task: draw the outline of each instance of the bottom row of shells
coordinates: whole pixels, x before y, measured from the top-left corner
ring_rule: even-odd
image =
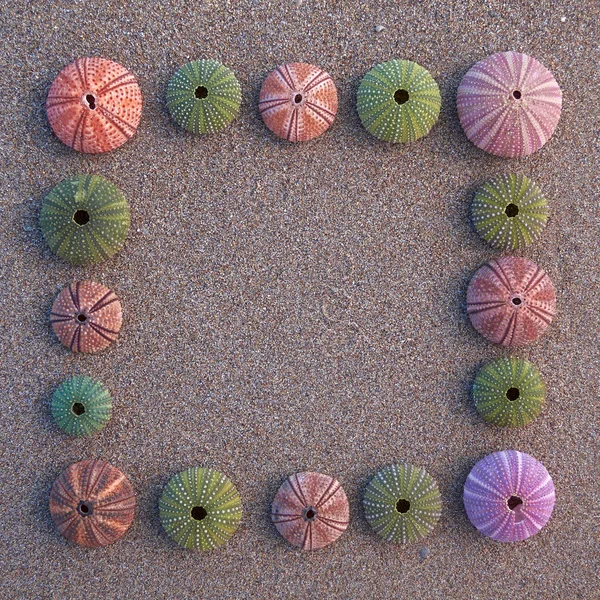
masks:
[[[483,534],[501,542],[520,541],[534,535],[547,523],[553,511],[555,495],[552,479],[543,465],[530,455],[513,450],[491,453],[472,468],[464,487],[464,505],[470,521]],[[87,547],[105,546],[116,541],[125,533],[133,521],[135,509],[135,493],[128,479],[120,470],[101,460],[85,460],[69,466],[53,484],[50,496],[50,513],[59,530],[67,539]],[[208,468],[193,467],[174,475],[165,487],[159,502],[160,520],[165,531],[172,540],[187,549],[210,550],[223,544],[236,532],[242,517],[241,497],[233,484],[223,473]],[[363,498],[365,517],[376,533],[388,542],[405,543],[421,539],[432,531],[441,516],[442,499],[436,481],[423,469],[406,463],[399,463],[381,469],[367,485]],[[301,472],[291,476],[282,484],[272,503],[271,516],[277,530],[290,543],[305,550],[322,548],[337,540],[347,528],[350,518],[348,499],[341,485],[334,477],[314,472]]]

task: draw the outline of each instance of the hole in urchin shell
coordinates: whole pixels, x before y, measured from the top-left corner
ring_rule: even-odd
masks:
[[[513,98],[517,100],[521,99],[521,92],[518,90],[514,90],[512,94]]]
[[[396,509],[398,513],[402,513],[403,514],[408,512],[411,506],[410,501],[402,498],[397,501],[396,505]]]
[[[395,100],[397,104],[401,105],[405,103],[409,100],[409,94],[407,90],[402,89],[398,89],[394,94],[394,100]]]
[[[85,413],[85,407],[82,403],[76,402],[72,405],[72,411],[75,415],[79,416]]]
[[[207,97],[208,95],[208,89],[204,86],[199,86],[195,89],[194,94],[197,99],[202,99]]]
[[[89,214],[86,210],[78,209],[73,215],[73,220],[76,224],[81,226],[86,225],[89,221],[90,219]]]
[[[82,323],[86,322],[87,318],[87,317],[85,314],[79,313],[76,318],[78,322]]]
[[[77,510],[81,516],[90,516],[93,512],[93,506],[90,502],[86,501],[80,501],[78,505]]]
[[[299,93],[294,96],[294,102],[297,104],[301,103],[303,99],[303,98],[302,94],[299,94]]]
[[[507,390],[506,395],[507,399],[512,402],[516,401],[519,397],[520,396],[520,392],[518,388],[512,387]]]
[[[317,516],[317,511],[311,506],[308,507],[304,509],[302,517],[303,517],[304,521],[313,521]]]
[[[519,211],[518,206],[512,203],[511,203],[509,204],[508,204],[505,210],[505,214],[510,218],[517,216]]]
[[[519,306],[522,302],[521,298],[517,297],[513,297],[511,301],[515,306]]]
[[[512,496],[507,500],[507,504],[508,508],[512,511],[515,511],[515,509],[523,504],[523,502],[521,498],[517,496]]]
[[[207,515],[207,512],[205,508],[201,506],[194,506],[191,510],[191,515],[193,519],[200,521],[204,519]]]
[[[91,110],[95,110],[96,108],[96,99],[94,95],[90,94],[86,94],[84,97],[84,102],[89,109]]]

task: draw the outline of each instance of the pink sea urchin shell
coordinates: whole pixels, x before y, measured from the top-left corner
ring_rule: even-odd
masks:
[[[534,341],[543,333],[552,320],[555,313],[556,295],[554,285],[546,273],[535,263],[527,259],[518,257],[502,257],[491,261],[479,269],[472,278],[467,291],[467,312],[475,329],[492,342],[506,346],[521,346]]]
[[[493,453],[479,461],[472,469],[465,483],[463,499],[467,515],[471,522],[482,534],[502,542],[511,542],[524,540],[538,532],[550,519],[555,501],[555,489],[552,479],[544,466],[533,457],[525,453],[513,450],[506,450]]]
[[[102,153],[118,148],[134,135],[141,117],[142,105],[142,96],[136,78],[122,65],[106,59],[95,57],[78,58],[60,72],[51,85],[46,102],[46,110],[49,122],[54,132],[61,141],[78,151],[86,153]]]
[[[349,521],[349,504],[344,490],[335,478],[315,472],[303,472],[292,475],[282,484],[272,503],[272,520],[282,536],[292,544],[306,550],[312,550],[324,547],[338,539],[347,528]]]
[[[459,86],[457,96],[457,106],[460,122],[469,140],[484,151],[503,157],[522,157],[535,152],[545,144],[554,132],[560,117],[562,102],[561,91],[551,72],[537,60],[527,55],[511,51],[494,54],[476,63],[464,76]]]
[[[316,66],[304,63],[288,63],[280,66],[265,79],[262,85],[259,97],[259,111],[267,127],[278,136],[293,142],[310,140],[322,134],[331,126],[337,113],[338,101],[336,87],[330,75]]]

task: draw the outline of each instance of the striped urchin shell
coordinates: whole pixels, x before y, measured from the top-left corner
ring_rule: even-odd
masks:
[[[40,225],[45,239],[52,251],[75,266],[93,263],[108,259],[120,250],[126,238],[130,223],[129,207],[125,198],[118,188],[104,178],[94,175],[80,175],[63,181],[54,188],[43,201],[40,217]]]
[[[89,281],[78,281],[70,284],[59,293],[52,307],[50,320],[54,332],[62,343],[74,352],[94,353],[103,350],[116,340],[122,324],[122,310],[120,300],[110,289],[101,284]]]
[[[209,550],[222,545],[231,538],[239,526],[242,515],[241,497],[233,484],[226,476],[215,470],[207,468],[193,467],[176,474],[170,479],[163,492],[159,502],[159,514],[162,525],[168,536],[179,545],[188,549]]]
[[[511,51],[494,54],[475,64],[464,76],[458,88],[457,105],[460,122],[469,140],[484,151],[503,157],[521,157],[531,154],[543,146],[552,135],[558,123],[562,105],[561,91],[551,72],[537,60],[527,55]]]
[[[393,143],[414,141],[428,134],[439,117],[441,102],[439,87],[429,72],[418,64],[408,60],[392,60],[378,65],[369,71],[362,79],[357,94],[357,110],[362,123],[369,132],[380,139]]]
[[[111,418],[112,404],[111,397],[107,389],[99,382],[84,376],[77,376],[63,382],[54,392],[51,403],[51,413],[58,426],[69,435],[79,436],[92,434],[102,429]]]
[[[63,69],[51,84],[46,102],[46,110],[49,122],[54,132],[61,141],[76,150],[87,153],[102,153],[118,148],[134,135],[141,117],[142,107],[142,95],[136,79],[125,67],[110,60],[96,57],[87,57],[78,59]]]
[[[349,525],[349,504],[345,493],[339,482],[330,476],[314,472],[302,472],[290,476],[279,489],[272,503],[272,519],[279,532],[287,541],[303,550],[313,550],[325,547],[339,538]]]
[[[167,107],[174,121],[181,127],[193,133],[213,133],[224,129],[238,114],[241,101],[241,87],[232,70],[215,60],[197,60],[188,63],[177,70],[172,77],[167,86],[166,97]]]
[[[401,463],[382,468],[368,484],[363,497],[363,503],[366,519],[379,536],[388,541],[402,544],[422,539],[433,530],[441,515],[441,495],[436,482],[425,470],[407,463]]]
[[[289,63],[280,66],[267,76],[262,85],[259,96],[259,110],[265,124],[276,135],[291,142],[308,141],[322,134],[333,124],[338,108],[337,89],[330,75],[319,67],[304,63]]]
[[[507,346],[520,346],[535,341],[545,330],[555,315],[556,295],[554,285],[543,269],[528,259],[517,257],[502,257],[491,261],[480,268],[471,279],[467,291],[467,312],[475,329],[491,342]]]
[[[538,532],[550,519],[555,501],[555,489],[552,479],[544,466],[533,457],[525,453],[513,450],[507,450],[490,454],[478,462],[471,470],[464,486],[463,500],[468,517],[473,525],[484,535],[502,542],[511,542],[524,540]]]
[[[471,207],[471,213],[474,225],[479,235],[495,248],[502,250],[513,250],[524,247],[539,237],[546,224],[548,216],[548,206],[540,188],[526,177],[519,175],[499,175],[481,186],[476,192]]]
[[[50,493],[50,512],[53,520],[62,535],[69,540],[81,546],[93,547],[104,546],[113,543],[125,534],[133,520],[136,506],[135,493],[127,477],[118,469],[106,462],[99,460],[85,460],[71,465],[55,480]]]
[[[501,427],[512,427],[525,426],[535,419],[542,409],[546,393],[546,387],[539,371],[531,362],[515,357],[504,357],[492,361],[485,365],[478,371],[473,386],[473,396],[476,408],[485,420]]]

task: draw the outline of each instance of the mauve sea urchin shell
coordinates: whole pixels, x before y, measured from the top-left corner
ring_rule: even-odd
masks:
[[[141,117],[142,107],[142,94],[135,77],[123,66],[110,60],[96,57],[84,57],[77,60],[63,69],[51,84],[46,102],[46,110],[49,122],[54,132],[61,141],[78,151],[89,153],[102,153],[118,148],[134,135]]]
[[[259,96],[259,111],[267,127],[278,136],[291,142],[308,141],[324,133],[334,121],[338,106],[338,100],[336,87],[330,75],[317,66],[304,63],[289,63],[280,66],[263,81]]]
[[[543,333],[552,320],[555,313],[556,295],[554,285],[544,270],[528,259],[517,257],[502,257],[491,261],[479,269],[472,278],[467,291],[467,312],[475,329],[491,342],[507,346],[521,346],[534,341]]]
[[[558,123],[562,105],[561,91],[551,72],[537,60],[527,55],[511,51],[494,54],[478,62],[465,74],[458,88],[457,105],[460,122],[467,136],[475,145],[489,153],[505,157],[521,157],[531,154],[543,146],[552,135]]]
[[[544,466],[533,457],[525,453],[513,450],[507,450],[490,454],[478,462],[472,469],[465,483],[463,499],[467,515],[471,522],[482,534],[502,542],[511,542],[524,540],[538,532],[550,519],[555,501],[555,489],[552,479]]]
[[[62,535],[71,541],[82,546],[93,547],[104,546],[115,542],[127,531],[133,520],[136,506],[135,493],[128,479],[120,470],[101,460],[86,460],[70,465],[55,481],[50,492],[50,512],[53,520]]]
[[[69,285],[60,292],[55,301],[52,308],[50,321],[53,329],[60,341],[74,352],[94,353],[102,350],[109,346],[117,337],[122,324],[122,310],[120,300],[110,289],[101,284],[89,281],[79,281]]]
[[[290,476],[279,489],[272,503],[272,519],[279,532],[288,542],[305,550],[312,550],[322,548],[337,540],[346,529],[349,523],[349,505],[345,492],[337,480],[329,476],[313,472],[302,472]]]

